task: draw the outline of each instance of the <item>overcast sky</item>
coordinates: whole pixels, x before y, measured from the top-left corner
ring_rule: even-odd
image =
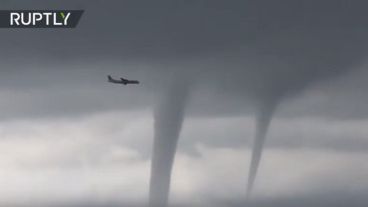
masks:
[[[84,13],[76,29],[1,29],[0,50],[0,184],[0,205],[13,206],[100,206],[143,205],[147,198],[151,148],[153,133],[152,109],[161,98],[165,90],[179,80],[190,86],[187,112],[174,168],[171,199],[174,206],[268,206],[272,207],[305,206],[365,206],[368,202],[368,167],[365,163],[368,158],[368,95],[368,26],[367,4],[363,1],[290,1],[236,1],[215,0],[147,1],[124,0],[120,1],[85,0],[65,1],[0,1],[0,9],[85,9]],[[270,130],[252,201],[245,203],[246,182],[254,128],[254,116],[260,101],[277,101],[278,105]],[[136,86],[113,85],[107,82],[107,74],[141,80],[141,84]]]

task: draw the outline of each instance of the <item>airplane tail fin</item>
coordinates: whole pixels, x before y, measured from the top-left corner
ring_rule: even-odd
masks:
[[[108,81],[112,81],[113,80],[111,76],[110,75],[106,76],[108,77]]]

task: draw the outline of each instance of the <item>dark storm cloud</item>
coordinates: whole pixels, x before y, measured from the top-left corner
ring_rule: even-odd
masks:
[[[85,9],[86,12],[78,28],[72,32],[60,30],[38,31],[6,31],[15,40],[19,37],[28,37],[18,40],[23,49],[33,49],[53,54],[71,56],[78,53],[77,58],[95,56],[109,57],[113,55],[120,58],[128,57],[143,58],[159,57],[164,59],[171,58],[196,57],[201,54],[214,53],[221,51],[226,51],[231,54],[233,50],[245,45],[252,47],[270,38],[270,35],[276,34],[283,30],[296,29],[309,35],[323,28],[335,28],[338,32],[353,28],[359,28],[366,23],[366,17],[364,9],[366,4],[357,2],[335,1],[312,2],[308,1],[283,1],[279,2],[267,1],[233,1],[229,2],[221,1],[138,1],[127,0],[123,1],[65,1],[61,2],[43,1],[10,2],[1,8],[58,8]]]
[[[52,8],[85,9],[85,13],[76,29],[70,30],[1,30],[2,37],[1,41],[1,88],[15,90],[28,91],[29,97],[23,98],[28,100],[30,106],[18,108],[45,108],[36,101],[57,100],[59,104],[71,105],[65,110],[74,113],[106,109],[125,108],[131,106],[143,107],[141,103],[152,103],[146,94],[154,94],[162,87],[167,87],[170,78],[178,71],[187,73],[197,84],[196,91],[203,89],[200,94],[194,95],[193,102],[199,101],[190,111],[205,111],[214,114],[247,111],[245,105],[260,99],[273,99],[300,93],[305,87],[317,81],[345,74],[365,59],[368,46],[366,37],[368,33],[365,25],[368,18],[364,9],[367,5],[362,1],[347,2],[343,1],[278,1],[134,1],[33,1],[17,2],[7,1],[0,7],[4,9],[48,9]],[[101,93],[112,95],[118,94],[108,89],[101,91],[104,86],[100,83],[107,73],[137,77],[145,84],[139,89],[129,89],[129,94],[121,91],[120,106],[117,101],[105,100]],[[49,108],[55,114],[64,110],[51,104]],[[73,93],[59,93],[70,88],[78,89]],[[123,104],[121,100],[127,100],[125,95],[129,95],[131,104]],[[200,107],[196,110],[197,105],[210,105],[214,107]],[[42,89],[38,96],[34,88]],[[90,89],[85,91],[77,92],[83,87]]]

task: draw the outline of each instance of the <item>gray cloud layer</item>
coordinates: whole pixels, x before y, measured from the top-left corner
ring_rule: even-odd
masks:
[[[53,115],[68,112],[69,114],[116,108],[144,107],[152,103],[152,99],[162,87],[166,87],[174,73],[185,71],[196,84],[197,95],[193,100],[194,111],[206,111],[211,114],[247,112],[245,105],[258,99],[267,99],[296,94],[308,86],[325,79],[343,75],[354,70],[365,60],[367,47],[365,23],[367,19],[364,10],[365,6],[363,2],[327,1],[317,3],[306,1],[296,4],[290,1],[279,2],[265,1],[254,2],[248,1],[194,1],[158,2],[112,1],[105,3],[101,1],[64,1],[62,2],[29,1],[20,3],[10,2],[4,4],[3,8],[51,8],[58,7],[85,8],[86,12],[78,27],[74,30],[2,30],[2,40],[1,87],[4,91],[5,109],[3,117],[21,114]],[[108,72],[118,76],[124,75],[140,79],[144,85],[139,87],[120,90],[105,84],[104,79]],[[361,102],[361,96],[350,95],[351,102]],[[337,106],[332,114],[344,111]],[[320,111],[332,108],[322,104]],[[14,94],[9,98],[7,89]],[[363,85],[357,90],[363,90],[367,86]],[[45,105],[50,99],[54,102]],[[48,113],[43,110],[50,107]]]

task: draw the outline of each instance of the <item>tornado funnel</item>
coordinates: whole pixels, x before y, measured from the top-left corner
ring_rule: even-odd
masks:
[[[247,198],[249,198],[253,188],[257,173],[259,165],[262,155],[263,148],[267,133],[272,117],[276,104],[273,102],[268,102],[262,104],[258,113],[256,116],[256,129],[252,152],[251,160],[248,177],[247,190]]]
[[[168,200],[170,188],[171,173],[176,151],[177,144],[183,121],[184,115],[184,111],[188,94],[188,92],[186,84],[182,84],[175,83],[171,87],[160,101],[154,113],[154,138],[152,159],[150,184],[149,201],[149,207],[166,207],[168,204]]]

